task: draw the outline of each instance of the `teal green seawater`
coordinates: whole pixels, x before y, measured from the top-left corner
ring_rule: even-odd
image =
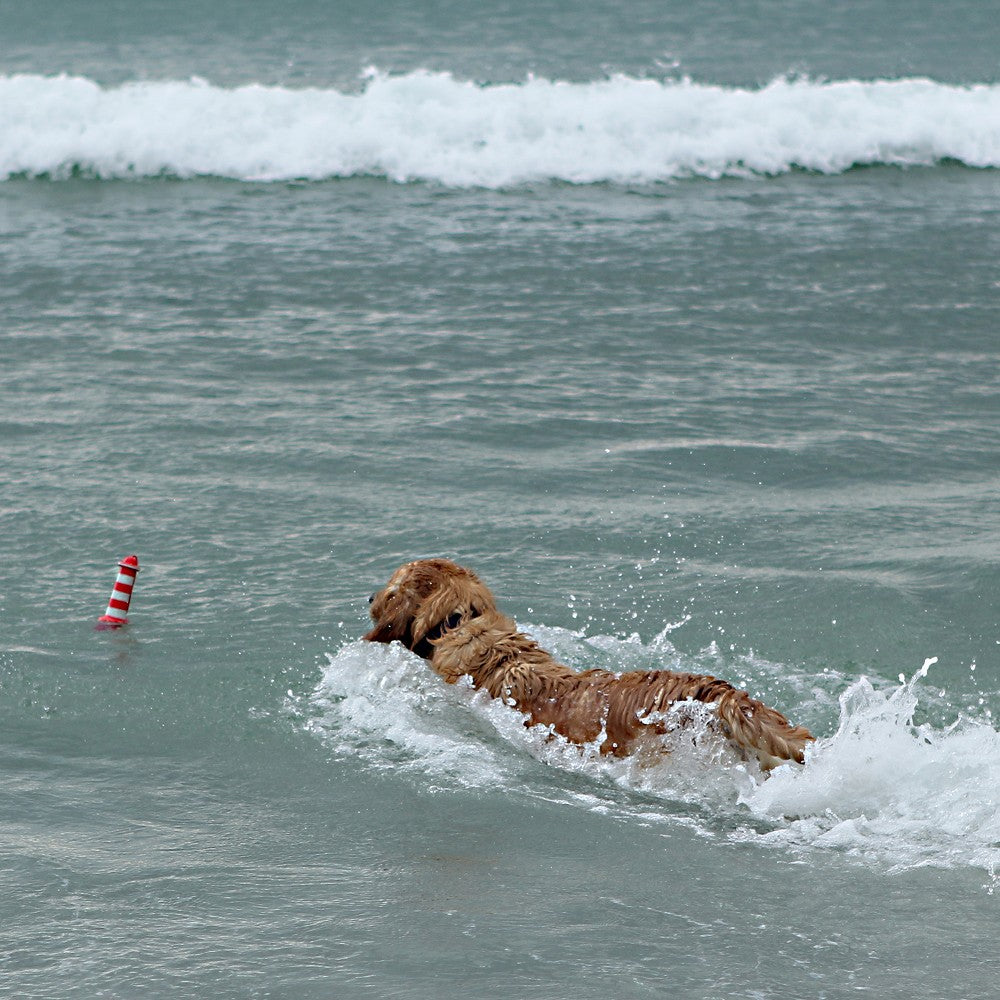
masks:
[[[0,995],[14,997],[810,997],[988,998],[997,979],[1000,745],[1000,296],[1000,30],[988,4],[911,5],[900,15],[875,4],[493,4],[472,12],[451,4],[122,4],[19,6],[0,0],[0,913]],[[368,596],[404,559],[442,553],[476,568],[521,625],[573,667],[697,669],[734,680],[818,735],[806,767],[762,778],[739,763],[680,742],[666,767],[628,767],[542,741],[503,708],[443,685],[404,650],[363,645]],[[142,564],[126,629],[97,633],[119,558],[134,551]]]

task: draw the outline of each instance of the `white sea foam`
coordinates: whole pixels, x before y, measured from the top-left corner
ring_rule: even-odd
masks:
[[[913,723],[921,681],[934,661],[897,686],[876,686],[863,677],[847,685],[841,694],[839,726],[807,750],[807,767],[777,767],[766,780],[755,766],[742,762],[694,713],[672,734],[669,754],[659,757],[601,758],[596,746],[581,748],[550,736],[543,728],[525,729],[522,716],[466,685],[444,686],[421,660],[401,649],[355,642],[329,657],[323,676],[302,712],[308,727],[343,754],[365,758],[370,766],[408,772],[436,787],[508,790],[645,823],[681,823],[704,835],[796,852],[835,851],[861,857],[888,871],[924,866],[976,868],[1000,876],[1000,734],[985,722],[962,718],[945,728]],[[546,637],[574,662],[601,650],[611,666],[634,665],[637,649],[652,658],[663,654],[662,641],[650,645],[547,628]],[[828,697],[823,689],[811,708],[827,712]],[[797,721],[804,721],[801,706],[782,704]],[[827,675],[822,683],[842,684],[837,675]],[[672,652],[664,666],[679,666]]]
[[[947,159],[980,168],[1000,167],[1000,85],[951,86],[927,79],[824,82],[783,78],[755,89],[617,76],[585,84],[530,78],[520,83],[480,85],[442,72],[417,71],[394,76],[372,70],[359,91],[253,85],[227,89],[199,80],[132,83],[108,89],[80,76],[0,75],[0,179],[22,176],[64,177],[76,171],[102,178],[203,175],[248,180],[325,179],[373,174],[399,182],[421,180],[452,186],[502,187],[540,181],[647,183],[688,176],[710,177],[781,174],[799,168],[833,175],[856,165],[931,165]]]
[[[443,685],[421,660],[398,645],[380,646],[355,641],[328,659],[328,665],[307,706],[299,706],[290,701],[289,709],[305,718],[305,727],[317,733],[339,753],[360,758],[376,769],[413,771],[458,787],[483,787],[502,784],[506,768],[476,731],[475,717],[458,718],[449,708],[453,689]]]
[[[928,660],[913,678],[888,691],[879,691],[865,678],[858,679],[842,696],[839,728],[809,750],[805,769],[778,768],[770,780],[750,788],[741,799],[758,817],[775,822],[775,828],[763,833],[744,831],[737,837],[795,849],[834,848],[888,862],[894,867],[970,865],[996,874],[1000,868],[1000,733],[983,722],[961,718],[945,729],[914,723],[919,683],[935,660]]]

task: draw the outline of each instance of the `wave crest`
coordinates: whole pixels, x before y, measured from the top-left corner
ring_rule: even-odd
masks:
[[[426,181],[450,186],[497,188],[550,180],[574,183],[654,183],[682,177],[775,175],[798,169],[836,174],[858,165],[930,165],[950,160],[981,169],[1000,167],[1000,85],[951,86],[926,79],[824,82],[781,78],[755,89],[617,76],[594,82],[575,83],[532,78],[520,83],[481,85],[429,70],[393,75],[371,70],[359,92],[257,85],[223,89],[201,80],[132,83],[107,89],[82,76],[0,75],[0,180],[19,176],[60,178],[79,173],[104,179],[162,176],[207,176],[256,181],[309,180],[378,175],[396,182]]]

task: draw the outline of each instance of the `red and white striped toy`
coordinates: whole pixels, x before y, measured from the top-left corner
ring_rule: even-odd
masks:
[[[119,562],[119,571],[106,612],[99,618],[96,628],[101,629],[112,629],[127,624],[127,614],[136,577],[139,570],[138,557],[130,554]]]

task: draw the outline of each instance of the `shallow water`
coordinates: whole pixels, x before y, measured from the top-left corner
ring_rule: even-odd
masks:
[[[0,846],[7,887],[0,902],[0,951],[11,996],[679,996],[990,996],[996,976],[998,817],[998,274],[996,29],[980,5],[964,4],[945,22],[928,4],[891,19],[876,7],[784,3],[767,17],[727,7],[494,8],[471,25],[459,11],[378,5],[363,17],[326,4],[277,8],[105,5],[106,17],[54,19],[0,2],[8,36],[0,66],[0,524],[4,541],[0,595]],[[519,718],[463,688],[446,688],[404,650],[363,645],[368,595],[405,558],[444,553],[476,568],[523,627],[572,667],[703,670],[735,681],[817,733],[808,766],[762,777],[686,727],[664,767],[608,762],[524,730]],[[136,551],[141,567],[127,629],[94,633],[120,558]],[[690,119],[662,130],[703,145],[677,168],[654,142],[635,145],[685,92]],[[856,117],[862,92],[870,142],[835,126]],[[645,117],[621,118],[642,92],[655,98]],[[899,82],[919,100],[892,105]],[[427,122],[457,129],[450,145]]]

